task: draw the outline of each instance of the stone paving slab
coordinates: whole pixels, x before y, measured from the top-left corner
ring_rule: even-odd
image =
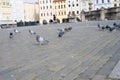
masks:
[[[85,26],[81,26],[80,24],[75,23],[71,24],[60,24],[41,26],[28,27],[20,28],[16,28],[22,33],[18,34],[15,34],[13,39],[9,40],[9,32],[13,31],[13,29],[8,29],[0,30],[0,80],[76,80],[91,80],[89,79],[98,80],[102,80],[106,79],[107,75],[113,70],[110,69],[114,67],[116,62],[120,59],[119,57],[120,55],[118,51],[116,51],[120,49],[120,43],[119,45],[120,39],[120,32],[118,31],[114,32],[104,31],[99,31],[97,27],[95,26],[89,26],[91,27]],[[46,38],[46,39],[50,41],[48,45],[40,46],[41,45],[36,45],[36,41],[35,39],[36,35],[30,35],[28,31],[30,29],[34,30],[37,34],[38,34]],[[72,31],[65,33],[65,35],[61,38],[57,38],[58,28],[60,29],[65,27],[67,26],[74,26]]]
[[[119,61],[109,76],[110,78],[115,79],[120,79],[120,61]]]

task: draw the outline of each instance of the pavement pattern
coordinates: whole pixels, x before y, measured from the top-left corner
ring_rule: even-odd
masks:
[[[23,27],[17,28],[20,32],[15,34],[14,35],[13,39],[9,39],[9,34],[11,31],[12,33],[14,28],[8,29],[1,29],[0,32],[0,80],[116,80],[118,79],[113,79],[109,77],[109,76],[113,69],[120,59],[120,31],[116,31],[110,32],[106,30],[104,31],[99,31],[97,27],[98,26],[82,26],[78,24],[74,25],[76,23],[72,23],[70,24],[56,24],[44,26]],[[29,34],[29,29],[31,29],[37,33],[38,34],[46,38],[49,42],[47,45],[37,45],[36,38],[35,40],[36,35],[33,35]],[[65,33],[62,38],[58,38],[58,33],[57,29],[59,28],[60,29],[69,26],[74,28],[70,31]]]
[[[120,60],[113,70],[109,76],[109,77],[117,79],[120,79]]]

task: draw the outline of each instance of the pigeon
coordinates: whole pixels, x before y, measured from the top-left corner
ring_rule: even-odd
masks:
[[[29,30],[29,32],[32,36],[32,34],[36,34],[37,33],[32,30]]]
[[[58,37],[62,37],[64,34],[63,30],[62,32],[61,30],[58,34]]]
[[[21,32],[16,29],[14,29],[15,34],[16,33],[20,33]]]
[[[120,24],[118,24],[114,22],[113,25],[115,28],[115,29],[120,30]]]
[[[115,27],[111,25],[107,25],[106,27],[111,33],[115,28]]]
[[[42,37],[38,35],[36,36],[36,40],[39,44],[43,45],[48,43],[49,41]]]
[[[98,27],[100,30],[104,30],[106,28],[102,25],[98,24]]]

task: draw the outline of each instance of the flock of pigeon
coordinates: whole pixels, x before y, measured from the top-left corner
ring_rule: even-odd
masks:
[[[106,26],[99,24],[97,25],[100,31],[101,30],[109,30],[111,32],[114,30],[120,30],[120,24],[114,23],[112,24],[114,25],[106,25]],[[34,33],[34,31],[29,29],[29,32],[32,36],[33,34],[36,35],[36,42],[37,40],[38,44],[43,45],[48,43],[49,41],[42,37],[43,36],[38,35],[37,36],[35,31]],[[60,32],[58,32],[58,37],[62,37],[65,33],[72,30],[72,27],[68,27],[61,29],[56,29]],[[9,37],[10,39],[13,38],[13,32],[10,32]],[[14,29],[14,33],[16,34],[21,32],[16,29]]]
[[[106,25],[106,26],[99,24],[97,25],[100,31],[101,30],[109,30],[111,32],[114,30],[120,30],[120,24],[114,23],[112,24],[114,25]]]
[[[103,25],[99,24],[97,25],[100,31],[101,30],[107,30],[111,32],[114,30],[120,30],[120,24],[114,23],[112,24],[114,25]],[[42,45],[48,43],[49,41],[42,37],[43,36],[38,35],[37,36],[35,31],[34,33],[34,31],[29,29],[29,32],[32,36],[32,34],[36,35],[36,41],[38,42],[38,44]],[[65,33],[72,30],[72,27],[68,27],[61,29],[56,29],[60,32],[58,32],[58,37],[62,37]],[[14,35],[13,32],[10,32],[9,37],[10,39],[13,38]],[[15,33],[19,33],[21,32],[16,29],[14,29],[14,33],[17,34]]]
[[[65,27],[67,28],[59,29],[58,28],[59,34],[58,32],[58,37],[62,37],[65,33],[66,32],[67,32],[72,30],[72,27]]]
[[[49,41],[45,39],[45,38],[41,36],[36,34],[36,32],[30,29],[29,28],[29,33],[32,35],[36,35],[36,40],[39,45],[43,45],[48,43]],[[73,29],[71,28],[73,27],[65,27],[67,28],[59,29],[58,28],[59,33],[58,31],[58,37],[62,37],[65,33]],[[14,33],[12,32],[10,32],[9,37],[11,39],[14,37],[14,34],[20,33],[21,32],[16,29],[14,29]]]

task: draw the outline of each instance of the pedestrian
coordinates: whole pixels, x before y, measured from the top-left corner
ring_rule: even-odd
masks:
[[[10,32],[9,37],[10,39],[13,38],[13,34],[14,33]]]

